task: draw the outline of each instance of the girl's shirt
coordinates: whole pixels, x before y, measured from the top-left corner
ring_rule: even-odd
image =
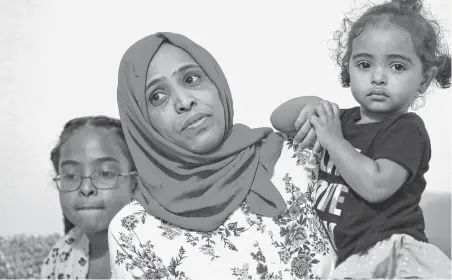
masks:
[[[286,200],[288,207],[281,216],[274,218],[263,217],[251,213],[246,201],[217,229],[211,232],[199,232],[187,230],[169,224],[148,214],[137,201],[133,201],[124,207],[109,224],[109,246],[113,278],[176,279],[282,279],[327,278],[334,268],[336,257],[326,234],[313,207],[313,186],[308,169],[310,160],[315,159],[307,153],[294,152],[291,143],[287,141],[276,166],[272,181]]]
[[[372,247],[376,243],[389,237],[394,234],[407,234],[421,241],[428,241],[424,232],[425,225],[422,211],[419,206],[419,202],[426,185],[424,174],[428,170],[431,150],[428,134],[422,119],[414,113],[409,113],[399,116],[393,116],[381,122],[362,124],[356,124],[361,117],[359,107],[341,110],[341,124],[344,137],[360,153],[374,160],[384,158],[392,161],[404,167],[410,173],[407,181],[388,199],[379,203],[370,203],[361,198],[344,180],[329,157],[328,152],[324,152],[320,162],[319,179],[315,194],[315,204],[317,212],[333,242],[333,247],[337,250],[338,264],[352,255]]]
[[[44,262],[41,271],[41,279],[86,279],[88,275],[89,265],[89,240],[85,233],[77,227],[74,227],[54,245]]]

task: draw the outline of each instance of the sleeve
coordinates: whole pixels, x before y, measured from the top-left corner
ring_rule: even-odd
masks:
[[[58,241],[52,248],[45,259],[44,260],[41,267],[40,276],[41,279],[56,279],[55,274],[56,262],[57,258],[56,258],[58,254],[56,253],[60,250],[58,248],[60,242]]]
[[[112,279],[167,279],[167,271],[160,258],[156,256],[151,243],[142,233],[142,229],[140,229],[140,225],[142,225],[146,215],[145,213],[130,213],[126,208],[132,205],[129,204],[119,212],[117,214],[110,223],[108,231],[108,237],[111,271]]]
[[[423,124],[410,117],[406,117],[398,120],[391,125],[381,134],[377,138],[372,158],[375,160],[384,158],[392,161],[404,167],[409,173],[408,181],[410,181],[414,178],[425,161],[428,161],[429,157],[429,147],[428,137],[421,126]]]

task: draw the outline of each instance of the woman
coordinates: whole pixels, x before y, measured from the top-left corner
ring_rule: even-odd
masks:
[[[139,187],[136,194],[137,199],[123,208],[112,221],[109,228],[109,243],[113,278],[180,279],[292,279],[316,277],[327,277],[335,261],[333,251],[311,204],[312,199],[306,170],[297,164],[305,163],[306,158],[301,152],[293,159],[294,152],[291,146],[283,148],[284,139],[269,128],[251,129],[241,124],[233,124],[233,102],[226,79],[219,65],[207,51],[182,35],[170,33],[159,33],[144,38],[133,45],[123,57],[119,72],[118,101],[121,119],[127,142],[139,174]]]
[[[79,279],[110,279],[110,270],[107,231],[108,225],[115,214],[126,204],[131,201],[133,191],[136,187],[136,181],[133,176],[135,168],[126,144],[119,120],[100,116],[73,119],[66,124],[60,136],[60,141],[51,153],[51,160],[57,175],[54,180],[59,191],[60,201],[64,216],[65,228],[65,235],[54,246],[45,260],[41,272],[41,278],[58,279],[64,278]]]

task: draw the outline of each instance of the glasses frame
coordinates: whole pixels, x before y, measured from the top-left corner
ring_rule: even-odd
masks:
[[[93,175],[100,172],[95,172],[91,174],[88,176],[81,175],[77,173],[72,173],[70,174],[76,175],[80,177],[80,182],[78,187],[73,190],[69,190],[69,191],[61,189],[58,183],[61,179],[58,177],[65,174],[64,173],[56,175],[52,180],[54,181],[59,191],[65,193],[74,192],[79,190],[84,180],[89,178],[92,185],[92,186],[96,188],[96,190],[107,190],[114,189],[118,188],[119,184],[119,178],[122,177],[126,177],[136,175],[138,174],[137,171],[129,171],[131,172],[121,173],[117,174],[117,178],[116,182],[114,186],[110,188],[100,188],[95,184],[93,180],[94,180]]]

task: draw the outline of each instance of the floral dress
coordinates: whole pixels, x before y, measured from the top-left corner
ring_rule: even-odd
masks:
[[[86,279],[88,274],[89,266],[89,240],[85,233],[75,226],[53,246],[47,257],[44,261],[41,270],[41,279]]]
[[[290,141],[286,141],[287,147],[284,147],[276,166],[272,181],[282,194],[288,206],[283,214],[275,218],[264,217],[251,213],[246,201],[217,229],[211,232],[197,232],[180,228],[148,214],[137,200],[133,201],[124,207],[111,222],[109,229],[109,238],[110,258],[113,278],[146,279],[191,279],[195,280],[210,279],[310,279],[327,278],[334,268],[336,257],[328,238],[313,207],[313,193],[315,174],[308,168],[314,159],[307,150],[303,152],[295,151]]]

